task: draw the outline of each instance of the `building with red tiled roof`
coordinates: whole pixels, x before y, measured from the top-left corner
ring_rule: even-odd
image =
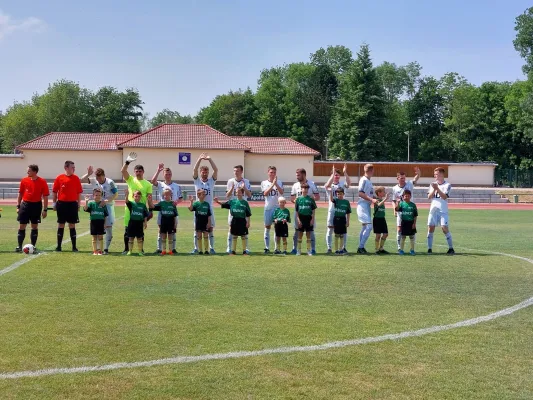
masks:
[[[49,133],[17,146],[17,150],[21,151],[30,150],[71,150],[98,151],[119,150],[118,144],[139,136],[139,133],[98,133],[76,132],[51,132]]]
[[[259,154],[272,154],[295,155],[303,155],[320,156],[319,152],[292,139],[283,137],[261,137],[239,136],[234,138],[235,139],[250,149],[249,152]]]

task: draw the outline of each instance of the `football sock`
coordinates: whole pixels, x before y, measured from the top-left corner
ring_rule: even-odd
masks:
[[[92,236],[92,247],[93,253],[97,251],[97,240],[95,236]]]
[[[265,250],[270,248],[270,228],[265,228],[264,235]]]
[[[287,241],[284,241],[283,244],[283,249],[286,253],[287,249]]]
[[[172,245],[171,249],[173,250],[176,249],[176,235],[178,234],[174,233],[173,233],[171,238],[172,240]],[[170,243],[169,246],[170,248]]]
[[[300,240],[299,238],[297,241],[297,249],[300,253],[301,252],[302,242],[301,238]]]
[[[379,247],[379,250],[383,250],[384,248],[385,243],[386,239],[386,238],[382,236]]]
[[[76,248],[76,229],[74,228],[69,228],[71,241],[72,244],[72,248]]]
[[[211,245],[212,246],[214,243],[214,238],[211,233],[209,237],[205,237],[203,238],[204,244],[204,252],[207,251],[208,251],[209,245],[210,243]]]
[[[105,246],[106,251],[109,248],[113,237],[112,234],[113,227],[111,226],[106,228]]]
[[[214,249],[214,236],[213,232],[209,232],[209,236],[208,239],[210,246],[211,249]],[[204,244],[205,250],[203,251],[207,251],[207,247],[205,247],[205,237],[204,239]]]
[[[364,224],[360,234],[360,241],[359,248],[364,248],[366,243],[372,232],[372,224]]]
[[[162,250],[162,241],[161,234],[159,231],[157,241],[157,250],[160,251]]]
[[[33,246],[36,246],[36,244],[38,237],[38,229],[31,229],[30,236],[31,242]]]
[[[335,250],[336,252],[339,251],[339,247],[340,239],[341,239],[339,235],[335,235]]]
[[[404,248],[406,237],[404,236],[402,236],[400,242],[400,249],[403,250]]]
[[[276,237],[275,240],[275,250],[278,250],[280,245],[280,239]]]
[[[60,248],[61,248],[62,243],[64,234],[64,228],[58,228],[57,231],[57,247]]]
[[[348,238],[347,233],[343,235],[343,249],[346,249],[347,243]]]
[[[141,239],[137,239],[138,251],[140,253],[144,252],[143,251],[143,242],[145,242]]]
[[[243,251],[246,250],[247,250],[247,235],[241,237],[242,241]],[[235,243],[237,241],[237,237],[235,237],[234,239]]]
[[[237,243],[237,237],[234,237],[231,243],[232,247],[231,248],[232,251],[236,251]],[[244,248],[244,242],[243,243],[243,250]],[[244,241],[244,237],[243,236],[243,241]]]
[[[195,249],[199,251],[200,253],[204,252],[202,250],[202,238],[199,239],[199,241],[196,235],[195,237]],[[206,248],[207,250],[207,247]]]
[[[295,230],[293,237],[293,250],[296,249],[297,249],[298,237],[298,231]]]
[[[315,233],[313,230],[310,235],[310,239],[311,249],[313,251],[315,251],[316,245]],[[308,248],[309,250],[309,245]],[[309,242],[309,239],[308,240]]]
[[[309,238],[307,240],[307,250],[308,252],[312,251],[312,240],[313,239]]]
[[[197,250],[198,250],[198,238],[196,234],[196,231],[194,234],[194,249]]]
[[[328,227],[327,230],[326,236],[326,240],[327,248],[330,249],[331,249],[332,245],[332,238],[334,229]],[[337,239],[337,236],[336,237]]]
[[[433,232],[428,232],[427,237],[427,245],[428,249],[432,249],[433,241]]]
[[[128,251],[132,251],[133,250],[133,246],[134,242],[132,237],[130,242],[129,238],[128,237]]]
[[[453,248],[452,236],[450,232],[449,231],[446,235],[445,233],[445,237],[447,241],[449,248]]]
[[[17,236],[18,243],[18,247],[21,248],[23,247],[23,243],[25,238],[26,231],[19,228]]]
[[[397,237],[396,235],[398,249],[400,249],[401,233],[400,231],[397,231]]]
[[[416,235],[412,235],[411,237],[410,235],[410,242],[411,250],[414,251],[415,247]]]
[[[99,237],[98,244],[98,250],[102,251],[103,247],[103,235]]]
[[[128,228],[126,227],[125,226],[124,239],[124,247],[125,251],[131,250],[131,246],[129,246]]]
[[[227,250],[230,251],[228,250],[232,249],[232,240],[233,236],[232,236],[231,232],[228,232],[227,241]]]
[[[375,250],[378,251],[380,247],[380,239],[377,235],[375,241]]]

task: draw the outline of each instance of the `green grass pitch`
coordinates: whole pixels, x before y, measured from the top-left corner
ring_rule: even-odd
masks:
[[[121,256],[123,223],[117,220],[111,256],[97,257],[90,255],[90,235],[78,238],[79,254],[70,253],[68,243],[61,254],[48,251],[38,257],[15,254],[17,226],[14,207],[5,206],[0,223],[0,271],[27,257],[35,258],[0,277],[0,374],[46,369],[104,365],[176,357],[314,345],[397,333],[458,322],[507,308],[533,296],[533,263],[490,252],[501,252],[533,259],[531,213],[527,211],[492,211],[450,210],[450,225],[458,255],[446,256],[445,238],[439,230],[435,235],[435,255],[425,255],[425,225],[428,210],[420,210],[417,256],[371,255],[330,256],[325,253],[325,209],[318,209],[317,257],[263,255],[262,207],[253,209],[250,243],[253,253],[251,257],[222,255],[226,245],[226,211],[217,210],[216,256],[187,255],[192,248],[192,222],[190,213],[181,207],[177,256]],[[533,399],[533,306],[503,317],[476,325],[403,339],[324,350],[102,371],[0,380],[0,398],[5,399],[454,399]],[[55,248],[55,213],[51,213],[40,229],[38,249]],[[357,247],[360,224],[353,217],[348,248],[353,253]],[[150,221],[145,248],[148,254],[155,250],[156,224]],[[78,234],[88,231],[87,215],[83,212]],[[395,252],[395,232],[385,247]],[[389,229],[394,230],[394,218],[388,215]],[[373,238],[369,239],[367,250],[373,249]],[[122,207],[117,207],[117,216],[122,215]]]

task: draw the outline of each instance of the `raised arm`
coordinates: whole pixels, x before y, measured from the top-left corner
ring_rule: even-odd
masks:
[[[421,172],[419,167],[418,166],[414,168],[415,172],[415,176],[413,178],[413,184],[416,184],[418,181],[420,177],[420,172]]]
[[[348,174],[347,168],[347,164],[345,163],[343,168],[343,172],[345,179],[346,187],[350,187],[351,185],[351,179]]]
[[[80,181],[83,182],[85,181],[90,184],[90,178],[89,178],[93,173],[93,166],[89,166],[87,169],[87,173],[80,177]]]
[[[211,166],[213,171],[212,176],[213,180],[215,180],[216,181],[218,177],[218,169],[216,165],[210,156],[207,155],[205,159],[209,162]]]
[[[128,171],[128,168],[129,164],[137,159],[137,153],[133,152],[130,152],[127,157],[123,166],[121,170],[123,178],[126,182],[129,179],[130,175]]]
[[[205,159],[206,155],[205,153],[201,153],[195,164],[193,168],[193,179],[197,179],[198,177],[198,169],[202,160]]]
[[[163,171],[164,167],[164,164],[159,162],[158,167],[152,178],[151,182],[153,186],[155,186],[157,185],[158,177],[161,171]]]
[[[335,166],[333,165],[332,169],[332,173],[328,180],[324,186],[325,190],[328,191],[329,191],[334,179],[335,171]]]

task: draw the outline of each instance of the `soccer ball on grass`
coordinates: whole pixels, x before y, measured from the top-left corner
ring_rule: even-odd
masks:
[[[22,249],[25,254],[33,254],[35,250],[35,247],[31,244],[26,244]]]

